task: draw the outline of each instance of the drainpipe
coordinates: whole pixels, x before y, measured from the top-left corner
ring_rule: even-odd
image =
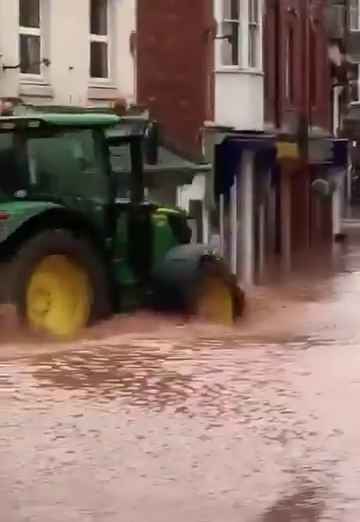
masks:
[[[310,194],[307,188],[307,180],[310,174],[309,169],[309,127],[311,123],[311,107],[310,84],[310,66],[311,62],[310,35],[310,24],[311,6],[309,0],[302,0],[300,9],[304,9],[301,16],[303,24],[302,30],[304,43],[302,60],[303,94],[299,130],[299,144],[304,172],[306,178],[304,179],[305,201],[304,217],[305,219],[305,248],[309,248],[310,244]]]
[[[350,33],[350,14],[351,0],[344,0],[345,6],[344,20],[345,28],[344,34],[345,50],[345,56],[347,57],[348,44]],[[351,205],[352,195],[352,185],[351,181],[352,173],[352,166],[350,148],[349,151],[349,162],[347,170],[346,183],[346,201],[347,205]],[[348,82],[345,88],[345,103],[346,108],[350,105],[351,99],[351,87]]]

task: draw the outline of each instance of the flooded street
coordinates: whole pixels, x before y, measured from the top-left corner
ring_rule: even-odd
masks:
[[[318,275],[308,270],[308,276],[282,288],[262,290],[253,298],[248,315],[235,331],[228,331],[202,325],[187,326],[144,317],[140,326],[133,319],[123,331],[123,319],[117,319],[74,346],[40,346],[3,344],[0,361],[1,411],[0,449],[0,481],[1,519],[5,522],[208,522],[256,522],[328,521],[357,522],[360,515],[360,420],[357,409],[360,392],[360,242],[354,239],[337,259],[337,273]]]

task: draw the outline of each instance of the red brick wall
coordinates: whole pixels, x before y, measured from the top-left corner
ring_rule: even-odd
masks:
[[[151,116],[159,119],[165,138],[180,151],[191,157],[200,157],[201,147],[199,132],[205,120],[213,118],[213,68],[214,42],[212,32],[213,27],[212,0],[138,0],[137,52],[138,78],[137,90],[139,103],[144,104],[150,108]]]
[[[263,59],[264,65],[264,100],[265,122],[271,124],[275,127],[280,127],[279,116],[279,95],[278,61],[277,56],[279,43],[278,26],[279,28],[278,4],[278,0],[266,0],[266,15],[264,19]]]

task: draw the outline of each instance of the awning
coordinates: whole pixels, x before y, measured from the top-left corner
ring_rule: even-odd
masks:
[[[228,193],[233,183],[235,175],[240,172],[239,168],[243,152],[247,150],[254,152],[256,159],[258,165],[269,166],[269,170],[276,160],[276,147],[275,136],[271,134],[261,133],[240,133],[227,136],[222,143],[216,146],[215,155],[215,195]]]

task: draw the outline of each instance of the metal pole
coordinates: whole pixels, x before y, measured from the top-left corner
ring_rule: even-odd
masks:
[[[238,271],[238,233],[237,235],[238,227],[238,173],[236,172],[234,176],[233,184],[231,188],[230,197],[230,211],[231,243],[231,247],[230,262],[231,270],[234,275],[237,275]]]
[[[142,139],[141,137],[137,137],[132,139],[130,143],[131,165],[131,177],[130,181],[131,193],[131,203],[137,204],[143,202],[144,198],[144,173]]]
[[[220,198],[219,205],[220,209],[219,210],[220,214],[219,219],[220,223],[220,252],[222,257],[226,256],[225,255],[225,234],[224,217],[225,209],[224,198],[224,194],[220,194]]]

